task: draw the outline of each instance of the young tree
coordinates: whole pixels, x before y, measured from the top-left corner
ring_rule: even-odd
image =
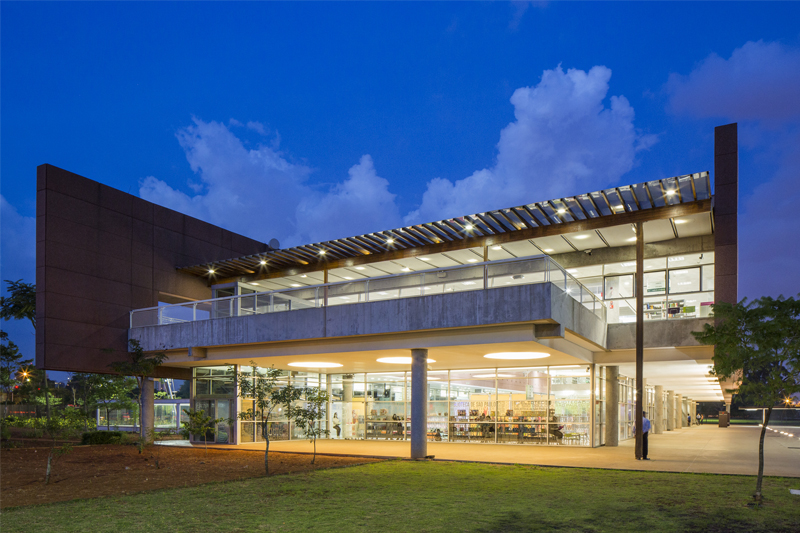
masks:
[[[762,485],[764,461],[763,450],[766,427],[769,422],[773,407],[782,403],[789,396],[800,391],[800,299],[763,297],[748,304],[746,298],[737,304],[720,303],[713,306],[716,325],[706,324],[701,332],[692,333],[701,344],[715,345],[714,366],[712,373],[722,379],[735,381],[738,387],[727,390],[754,406],[766,408],[765,421],[762,427],[759,442],[759,463],[757,483],[754,499],[758,505],[762,499]]]
[[[287,413],[291,412],[293,403],[301,397],[302,390],[293,387],[287,383],[279,382],[283,372],[273,367],[262,369],[257,366],[254,361],[251,361],[252,372],[235,372],[234,367],[230,368],[237,386],[239,397],[253,399],[253,406],[238,413],[238,419],[257,422],[256,426],[261,422],[261,432],[266,444],[265,453],[265,472],[269,476],[269,450],[270,442],[268,426],[273,413],[277,409],[285,406]]]
[[[166,360],[167,356],[163,353],[159,352],[150,354],[146,354],[140,344],[137,340],[129,340],[130,349],[127,360],[111,363],[110,367],[117,373],[124,376],[133,376],[136,380],[138,385],[137,402],[139,409],[139,418],[140,432],[139,453],[142,453],[143,447],[149,436],[144,426],[143,414],[142,393],[145,380],[153,375],[157,368]]]
[[[216,424],[225,420],[222,418],[214,419],[209,415],[205,415],[205,410],[188,410],[184,409],[183,412],[187,414],[188,420],[181,423],[182,425],[181,433],[188,441],[192,435],[198,436],[202,434],[204,441],[204,445],[207,456],[207,439],[210,434],[213,438],[217,433]]]
[[[90,413],[96,409],[101,408],[106,410],[113,409],[131,409],[136,405],[132,397],[133,392],[137,383],[133,377],[112,374],[75,373],[70,381],[70,386],[74,396],[78,398],[83,408],[84,414],[87,420],[91,416]],[[107,417],[107,429],[110,429],[110,423]]]
[[[13,394],[15,385],[18,385],[17,376],[21,367],[32,364],[32,360],[22,360],[23,356],[20,352],[16,344],[8,339],[8,334],[4,331],[0,331],[0,385],[6,393],[6,400]]]
[[[9,296],[5,297],[0,297],[0,318],[7,320],[11,319],[24,320],[29,320],[35,329],[36,325],[35,309],[36,299],[36,291],[35,284],[24,283],[20,280],[15,281],[5,280],[8,285]]]
[[[326,407],[329,400],[329,396],[327,392],[319,388],[314,387],[303,389],[305,406],[301,407],[292,407],[290,411],[290,416],[297,426],[303,431],[305,436],[312,442],[314,451],[311,464],[315,464],[316,452],[316,443],[317,437],[324,435],[329,435],[330,431],[321,427],[320,422],[326,418]]]

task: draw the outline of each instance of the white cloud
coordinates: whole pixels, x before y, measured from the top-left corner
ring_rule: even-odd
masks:
[[[297,209],[298,234],[289,240],[300,243],[316,242],[394,228],[401,225],[401,218],[395,202],[395,195],[389,192],[389,182],[377,175],[371,155],[363,155],[358,164],[349,169],[349,178],[342,183],[336,185],[326,194],[316,194],[303,199]]]
[[[763,295],[796,296],[800,290],[800,279],[797,275],[797,266],[800,262],[800,249],[793,244],[800,231],[800,155],[797,148],[800,143],[800,49],[760,41],[746,43],[732,52],[728,60],[712,53],[687,75],[672,74],[665,87],[670,97],[669,107],[673,112],[693,118],[718,118],[739,123],[740,157],[740,182],[757,183],[751,194],[740,198],[739,235],[739,295],[754,298]],[[765,168],[775,169],[769,175]]]
[[[494,165],[455,182],[440,178],[430,181],[420,207],[405,218],[407,223],[422,222],[586,192],[617,183],[621,176],[633,168],[637,151],[648,148],[657,141],[653,135],[639,135],[633,127],[634,111],[624,96],[611,96],[608,107],[603,103],[608,93],[611,70],[603,66],[595,66],[587,72],[575,69],[564,71],[560,67],[545,71],[539,85],[517,89],[510,99],[515,109],[515,120],[503,129],[497,146],[498,154]]]
[[[276,237],[286,246],[341,237],[393,227],[401,221],[388,182],[376,174],[371,157],[366,154],[350,171],[347,179],[320,193],[307,184],[311,169],[304,165],[293,163],[275,147],[261,145],[250,150],[222,123],[205,121],[195,118],[193,124],[179,131],[177,137],[191,167],[199,179],[199,183],[188,183],[196,194],[191,196],[152,176],[145,178],[140,185],[140,197],[265,242]],[[256,130],[265,128],[259,122],[248,122],[247,127]],[[228,124],[239,125],[239,121],[231,120]]]
[[[670,96],[670,106],[673,112],[701,118],[716,117],[735,117],[735,120],[781,121],[800,118],[800,49],[786,47],[776,42],[750,41],[733,51],[730,58],[725,59],[713,53],[706,58],[687,76],[672,73],[665,87]]]

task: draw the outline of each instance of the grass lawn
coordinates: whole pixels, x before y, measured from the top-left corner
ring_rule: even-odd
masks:
[[[185,532],[292,531],[338,532],[359,531],[467,531],[490,532],[556,531],[671,532],[681,531],[714,532],[732,531],[797,532],[800,527],[800,496],[791,496],[788,488],[800,488],[800,479],[765,478],[765,505],[757,510],[746,507],[755,486],[755,477],[470,464],[464,463],[391,461],[361,466],[197,486],[116,497],[7,509],[2,516],[2,532],[121,532],[156,531]]]

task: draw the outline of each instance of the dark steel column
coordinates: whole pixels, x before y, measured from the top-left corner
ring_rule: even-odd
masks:
[[[636,459],[641,459],[643,454],[643,436],[642,429],[644,393],[643,380],[643,296],[644,292],[643,283],[644,233],[643,222],[636,222],[636,272],[635,277],[636,299],[636,389],[635,422],[636,428],[635,455]]]

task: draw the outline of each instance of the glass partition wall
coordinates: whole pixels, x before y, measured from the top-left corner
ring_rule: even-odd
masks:
[[[478,369],[428,372],[427,401],[427,437],[429,441],[552,445],[597,446],[598,412],[592,410],[597,394],[593,365],[584,365]],[[356,373],[352,374],[322,374],[292,371],[283,373],[279,382],[299,387],[321,387],[329,393],[328,416],[320,424],[329,431],[331,439],[409,440],[411,428],[411,372]],[[227,367],[203,367],[194,369],[194,406],[217,418],[226,418],[218,426],[215,441],[219,443],[235,443],[228,420],[255,407],[253,398],[237,398],[233,377]],[[267,430],[271,440],[302,439],[304,435],[286,417],[281,407],[272,413]],[[253,418],[238,421],[238,443],[263,442],[264,421]],[[240,366],[239,371],[250,372],[250,367]]]

